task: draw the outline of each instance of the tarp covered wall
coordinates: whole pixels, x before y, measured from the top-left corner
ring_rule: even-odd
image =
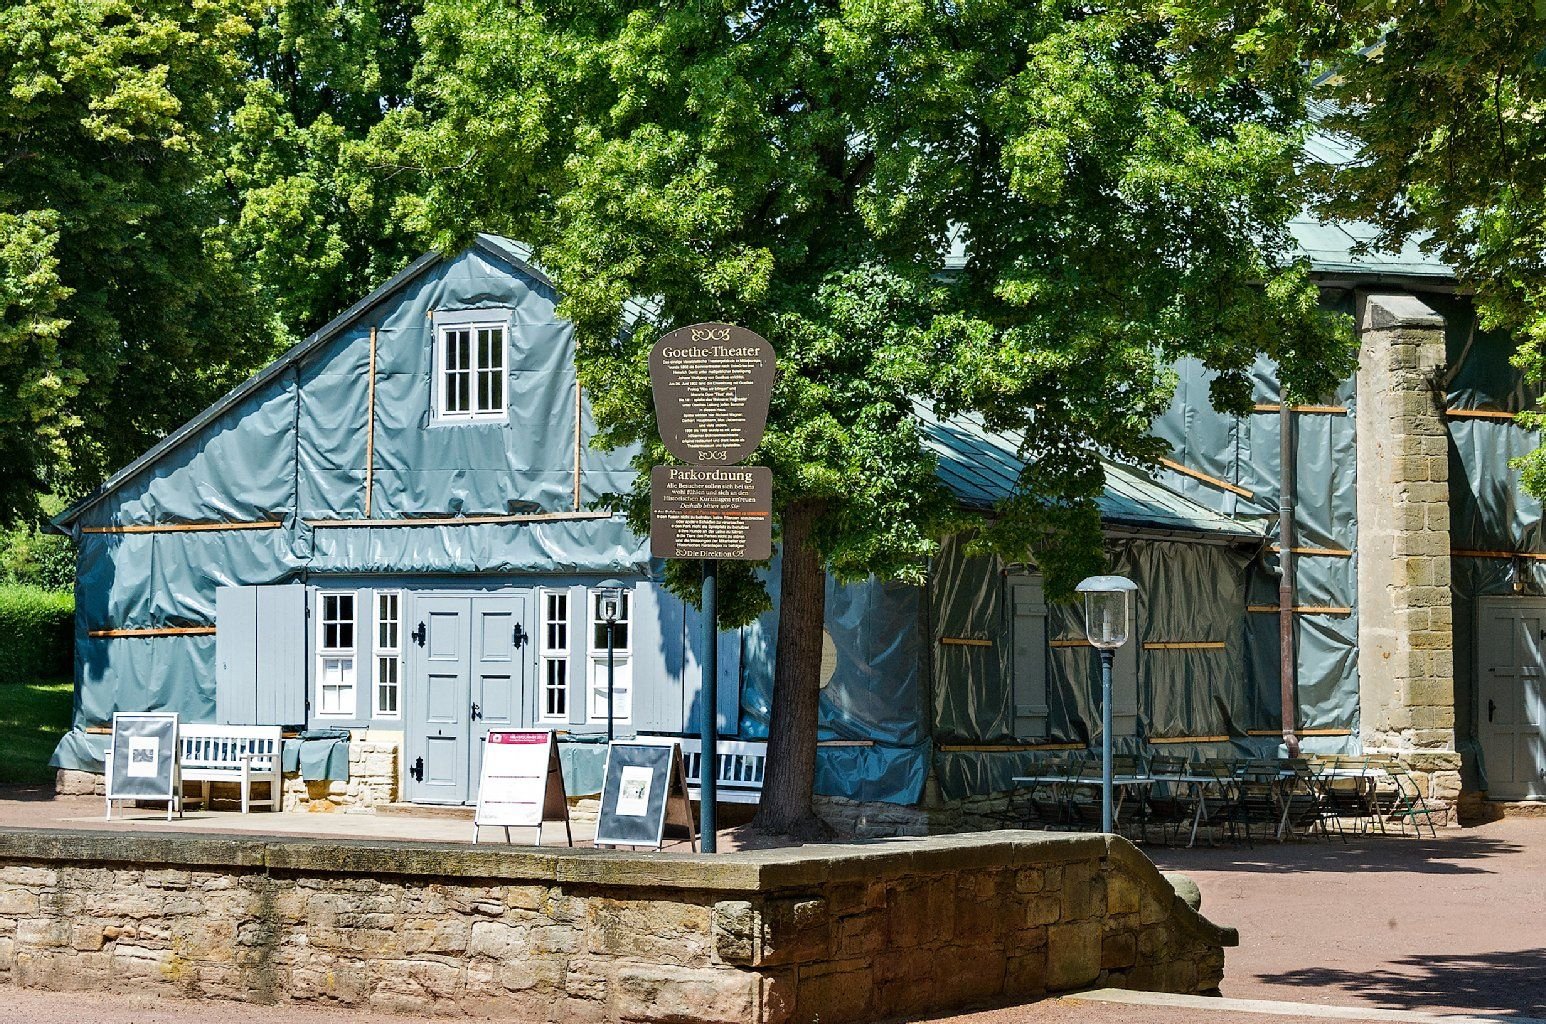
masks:
[[[209,721],[214,714],[214,635],[104,636],[131,630],[209,629],[215,622],[215,592],[221,586],[269,584],[330,574],[519,574],[588,573],[648,577],[648,545],[621,521],[581,511],[631,473],[629,451],[604,453],[577,448],[595,429],[586,409],[578,433],[572,327],[556,317],[553,288],[525,265],[520,251],[485,243],[421,270],[255,379],[230,406],[78,514],[69,525],[79,544],[77,599],[77,696],[73,730],[55,752],[57,766],[100,770],[102,738],[81,731],[108,721],[115,710],[173,710],[190,722]],[[474,320],[501,322],[509,333],[506,420],[445,426],[432,420],[436,323]],[[381,519],[538,513],[572,516],[545,521],[390,526]],[[366,462],[373,466],[368,526],[327,526],[367,518]],[[375,402],[369,397],[373,326]]]
[[[1514,594],[1512,554],[1546,554],[1541,504],[1522,490],[1518,473],[1508,462],[1538,447],[1541,437],[1507,419],[1451,415],[1447,422],[1450,439],[1449,482],[1452,573],[1456,738],[1462,754],[1463,783],[1467,789],[1486,790],[1486,764],[1477,738],[1478,704],[1477,598]],[[1481,331],[1469,300],[1440,293],[1419,293],[1419,298],[1445,317],[1448,370],[1445,382],[1445,404],[1450,411],[1516,412],[1533,409],[1539,396],[1509,360],[1516,346],[1505,333]],[[1524,558],[1519,566],[1526,594],[1546,594],[1546,562]]]
[[[1322,405],[1294,407],[1296,499],[1294,513],[1296,638],[1299,715],[1305,749],[1329,752],[1352,749],[1358,733],[1356,423],[1355,383],[1350,378]],[[1193,359],[1177,364],[1180,381],[1172,408],[1155,422],[1155,433],[1172,444],[1174,462],[1215,482],[1171,470],[1164,480],[1199,503],[1260,522],[1275,537],[1281,498],[1280,393],[1274,364],[1262,357],[1253,368],[1255,412],[1241,418],[1214,412],[1207,390],[1213,375]],[[1279,638],[1277,557],[1274,552],[1248,574],[1249,612],[1245,619],[1245,669],[1250,697],[1243,705],[1255,731],[1275,732],[1281,728],[1278,688]],[[1338,309],[1350,313],[1350,302],[1339,302]]]

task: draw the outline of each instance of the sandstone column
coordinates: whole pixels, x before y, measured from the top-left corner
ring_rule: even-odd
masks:
[[[1430,794],[1453,799],[1459,784],[1455,737],[1447,434],[1434,384],[1446,363],[1443,318],[1412,295],[1364,295],[1359,303],[1360,361],[1357,382],[1358,607],[1361,738],[1365,752],[1397,752],[1430,781]]]

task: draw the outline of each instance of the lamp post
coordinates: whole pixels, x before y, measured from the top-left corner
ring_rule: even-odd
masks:
[[[614,631],[622,600],[622,582],[615,579],[608,579],[599,584],[597,596],[600,606],[601,616],[606,624],[607,668],[607,740],[609,745],[614,739],[615,658]]]
[[[1131,628],[1132,598],[1138,587],[1131,580],[1120,576],[1099,576],[1086,578],[1077,585],[1076,592],[1084,595],[1087,639],[1099,652],[1101,662],[1102,768],[1102,832],[1113,832],[1112,728],[1112,669],[1115,652],[1127,642]]]

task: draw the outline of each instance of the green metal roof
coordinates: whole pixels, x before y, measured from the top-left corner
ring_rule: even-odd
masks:
[[[1299,254],[1308,258],[1314,271],[1321,273],[1407,277],[1453,278],[1454,271],[1436,256],[1423,252],[1421,245],[1425,235],[1407,239],[1398,253],[1361,250],[1378,236],[1377,227],[1366,221],[1323,221],[1306,210],[1291,221],[1288,227],[1298,246]],[[1353,166],[1361,160],[1357,140],[1323,127],[1312,130],[1305,142],[1304,155],[1307,162],[1336,167]],[[1326,103],[1313,103],[1310,110],[1313,119],[1330,115],[1331,109]]]
[[[962,414],[942,420],[925,402],[914,406],[928,446],[938,458],[937,475],[965,506],[986,510],[1012,495],[1025,461],[1019,455],[1021,440],[1017,434],[990,432],[974,415]],[[1139,469],[1104,460],[1105,492],[1095,501],[1105,524],[1145,530],[1178,531],[1255,540],[1264,537],[1261,526],[1228,518],[1168,488]]]

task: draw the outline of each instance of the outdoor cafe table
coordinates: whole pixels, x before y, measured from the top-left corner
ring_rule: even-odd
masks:
[[[1199,826],[1206,809],[1206,786],[1221,781],[1217,776],[1158,774],[1113,774],[1112,785],[1116,793],[1113,811],[1113,826],[1119,824],[1121,811],[1127,789],[1136,788],[1146,790],[1156,784],[1171,783],[1187,785],[1196,796],[1196,808],[1193,817],[1188,848],[1194,844]],[[1067,786],[1098,788],[1103,784],[1101,778],[1080,775],[1048,774],[1040,775],[1015,776],[1010,780],[1017,785],[1027,787],[1032,793],[1041,785],[1052,786],[1054,799],[1059,799],[1060,787]]]

